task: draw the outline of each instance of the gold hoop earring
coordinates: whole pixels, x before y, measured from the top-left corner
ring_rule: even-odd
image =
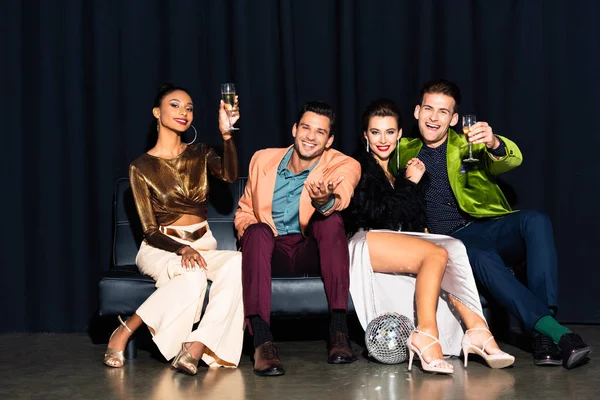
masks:
[[[192,125],[190,125],[193,129],[195,133],[194,139],[190,142],[188,143],[184,143],[182,144],[189,145],[190,145],[194,143],[197,137],[197,132],[196,128]]]

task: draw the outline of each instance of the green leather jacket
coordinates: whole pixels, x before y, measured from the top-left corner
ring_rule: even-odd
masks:
[[[515,143],[504,137],[498,135],[504,143],[506,148],[506,155],[499,159],[495,159],[487,152],[484,144],[473,144],[473,155],[481,161],[472,166],[464,165],[470,168],[465,171],[462,167],[462,160],[468,156],[468,145],[463,135],[457,133],[449,128],[447,151],[447,165],[449,182],[459,207],[465,212],[475,218],[485,218],[501,216],[514,212],[496,182],[497,176],[520,165],[522,161],[522,156],[521,152]],[[417,156],[423,145],[421,138],[402,138],[396,150],[400,152],[399,167],[404,167],[409,160]],[[395,176],[396,172],[396,152],[390,158],[389,169]]]

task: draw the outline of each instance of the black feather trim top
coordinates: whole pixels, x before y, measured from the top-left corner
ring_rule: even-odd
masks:
[[[417,185],[405,178],[405,169],[401,169],[395,178],[394,186],[391,185],[383,170],[372,155],[363,150],[359,151],[352,156],[360,163],[362,170],[360,181],[354,191],[354,195],[348,208],[342,212],[346,231],[349,238],[361,228],[365,230],[378,229],[384,229],[423,232],[426,227],[425,200],[426,173]]]

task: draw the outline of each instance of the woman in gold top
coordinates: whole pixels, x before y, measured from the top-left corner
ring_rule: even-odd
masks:
[[[135,260],[141,272],[155,279],[157,289],[139,308],[133,316],[119,326],[110,338],[103,362],[110,367],[122,367],[125,362],[123,352],[132,333],[143,324],[147,325],[159,350],[167,360],[173,359],[172,365],[183,373],[195,375],[200,358],[209,366],[237,367],[241,354],[244,325],[241,277],[241,253],[234,251],[220,251],[206,220],[209,190],[208,171],[215,177],[228,182],[236,181],[238,172],[236,149],[229,129],[230,123],[225,104],[221,101],[219,112],[219,124],[224,146],[224,154],[221,158],[213,149],[204,144],[189,145],[182,142],[180,135],[191,127],[194,115],[194,106],[188,90],[168,84],[161,87],[156,96],[152,112],[157,121],[158,139],[154,147],[136,159],[130,166],[130,183],[145,237]],[[212,281],[208,307],[197,329],[192,331],[192,326],[199,321],[208,280]],[[240,118],[237,106],[230,110],[232,125]]]

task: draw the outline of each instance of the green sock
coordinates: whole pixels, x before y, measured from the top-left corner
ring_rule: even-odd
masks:
[[[561,325],[550,315],[547,315],[540,318],[534,326],[533,329],[538,332],[545,335],[550,337],[557,345],[562,335],[568,333],[572,333],[569,329]]]

